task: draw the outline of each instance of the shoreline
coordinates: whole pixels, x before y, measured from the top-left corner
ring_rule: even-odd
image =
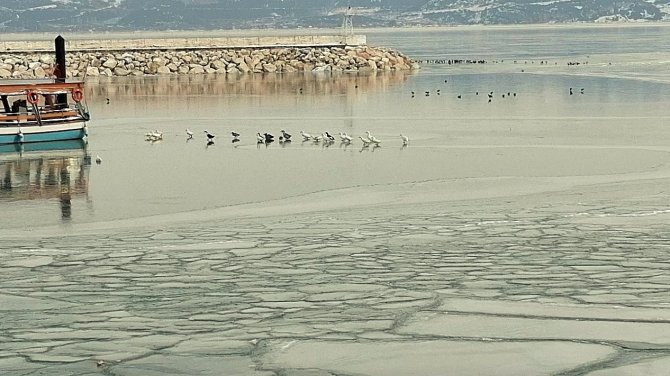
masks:
[[[195,37],[200,36],[204,37],[213,36],[241,37],[256,36],[260,37],[267,36],[283,36],[296,35],[300,36],[321,35],[342,35],[342,30],[338,28],[298,28],[294,29],[228,29],[206,30],[148,30],[126,31],[105,31],[82,33],[62,33],[66,38],[75,39],[98,39],[102,36],[113,36],[119,38],[131,39],[149,35],[175,35]],[[618,22],[600,23],[592,22],[570,23],[531,24],[451,25],[419,26],[391,27],[357,27],[355,32],[364,33],[398,31],[419,32],[429,30],[443,31],[456,30],[486,30],[509,29],[550,29],[573,28],[616,28],[639,27],[670,27],[670,21],[653,21],[651,22]],[[53,40],[58,32],[41,32],[39,33],[5,33],[0,35],[0,41]]]
[[[549,197],[555,197],[551,201],[560,206],[568,205],[561,197],[567,195],[576,195],[580,200],[579,207],[593,205],[593,201],[604,200],[601,187],[628,185],[640,185],[653,189],[658,186],[657,181],[670,180],[670,172],[655,171],[626,174],[584,176],[522,177],[487,177],[456,179],[445,179],[329,189],[273,199],[236,204],[205,209],[197,209],[129,218],[104,220],[65,226],[69,237],[105,233],[111,231],[137,231],[141,229],[158,229],[195,226],[205,223],[233,221],[258,221],[263,219],[302,216],[340,215],[344,213],[359,213],[365,211],[387,211],[390,216],[433,208],[435,213],[446,207],[485,202],[492,205],[523,206],[530,202],[542,202],[546,204]],[[7,240],[16,239],[62,237],[64,225],[46,225],[33,228],[12,228],[0,230],[0,237]],[[625,190],[614,190],[609,195],[628,197]],[[459,192],[456,196],[444,197],[444,191]],[[309,204],[294,205],[298,199]],[[662,211],[658,215],[670,215],[670,211]],[[639,216],[640,221],[655,216]]]

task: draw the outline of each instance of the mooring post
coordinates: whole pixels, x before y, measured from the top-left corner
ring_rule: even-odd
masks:
[[[55,39],[55,64],[54,74],[56,77],[55,81],[61,83],[66,83],[66,70],[65,47],[65,41],[63,37],[59,35]],[[67,94],[58,94],[56,103],[58,104],[67,105]]]

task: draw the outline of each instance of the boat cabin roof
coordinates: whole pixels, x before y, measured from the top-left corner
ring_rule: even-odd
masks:
[[[0,82],[0,96],[26,95],[29,91],[33,91],[39,94],[61,94],[71,92],[75,89],[84,90],[84,82],[69,82],[65,83],[51,82],[24,82],[20,83],[16,82]]]

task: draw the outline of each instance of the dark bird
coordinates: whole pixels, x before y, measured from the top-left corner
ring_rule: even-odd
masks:
[[[325,138],[329,141],[333,141],[335,140],[334,136],[333,136],[326,131],[325,133],[324,131]]]
[[[463,97],[460,95],[458,95],[457,98],[460,99]]]
[[[233,138],[237,138],[241,135],[239,133],[232,131],[231,134]]]
[[[580,90],[580,94],[584,94],[584,88],[581,88]]]
[[[573,95],[573,91],[571,87],[569,90],[569,95]]]
[[[284,130],[283,129],[281,130],[282,136],[285,139],[283,140],[289,141],[291,138],[292,137],[291,134],[289,134]]]
[[[100,156],[98,155],[96,155],[96,159],[95,160],[98,165],[102,163],[102,160]]]
[[[110,99],[108,98],[106,98],[106,104],[110,104]]]
[[[240,142],[240,139],[238,138],[234,138],[231,140],[231,144],[232,143]]]
[[[266,133],[264,133],[263,136],[265,137],[265,141],[266,143],[270,143],[274,141],[274,136],[270,134]]]
[[[203,132],[206,133],[207,138],[209,141],[213,141],[213,140],[215,137],[216,136],[210,133],[206,130]]]

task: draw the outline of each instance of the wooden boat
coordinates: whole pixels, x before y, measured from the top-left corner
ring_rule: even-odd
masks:
[[[47,141],[56,141],[80,139],[86,140],[87,134],[87,122],[90,118],[87,107],[83,104],[84,94],[84,82],[14,82],[10,80],[5,82],[0,82],[0,144],[18,144]]]

